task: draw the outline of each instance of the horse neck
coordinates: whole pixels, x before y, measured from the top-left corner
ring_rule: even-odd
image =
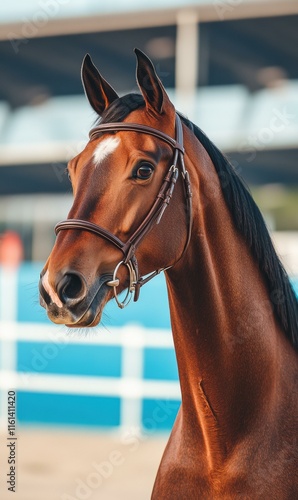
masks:
[[[217,175],[209,158],[198,142],[194,159],[186,158],[186,166],[192,175],[194,220],[191,242],[183,259],[167,273],[167,281],[172,327],[182,394],[182,420],[189,433],[199,436],[205,444],[211,462],[223,459],[235,445],[263,416],[263,407],[268,412],[275,399],[280,353],[284,340],[272,311],[264,279],[243,238],[234,228],[230,212],[224,200]],[[199,168],[195,167],[198,158],[202,158]]]

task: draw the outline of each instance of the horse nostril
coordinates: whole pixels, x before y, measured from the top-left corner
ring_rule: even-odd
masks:
[[[61,301],[66,304],[71,302],[73,304],[83,299],[85,295],[86,289],[85,281],[81,276],[76,273],[66,273],[57,284],[57,293]]]

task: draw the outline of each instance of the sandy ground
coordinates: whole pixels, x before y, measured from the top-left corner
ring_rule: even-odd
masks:
[[[140,437],[132,430],[121,435],[87,431],[63,429],[42,429],[18,428],[16,469],[17,481],[16,493],[12,493],[7,489],[10,485],[5,482],[10,479],[7,475],[9,471],[8,459],[10,454],[9,442],[5,434],[0,434],[0,496],[1,500],[108,500],[149,500],[157,469],[167,440],[167,436],[146,436]]]

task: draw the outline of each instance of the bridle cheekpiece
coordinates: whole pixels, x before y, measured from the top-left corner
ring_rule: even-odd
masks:
[[[107,230],[98,225],[88,221],[79,219],[69,219],[59,222],[55,227],[55,233],[58,234],[61,230],[76,229],[88,231],[97,235],[108,241],[118,248],[123,254],[123,258],[116,266],[113,273],[112,279],[105,284],[113,288],[115,300],[121,309],[128,305],[134,292],[134,301],[138,300],[140,292],[140,288],[154,277],[164,271],[172,267],[178,262],[158,269],[145,277],[139,276],[138,263],[135,253],[138,246],[143,239],[155,225],[159,223],[163,215],[166,208],[169,204],[180,172],[182,176],[186,201],[186,209],[188,220],[188,234],[185,246],[181,255],[178,260],[180,260],[186,249],[190,240],[192,222],[191,189],[189,175],[185,168],[184,161],[183,131],[180,117],[176,113],[176,135],[175,139],[164,133],[154,128],[141,124],[120,122],[103,124],[97,126],[91,130],[89,136],[91,141],[97,138],[104,132],[132,131],[151,135],[169,144],[174,149],[174,154],[172,163],[163,181],[162,185],[150,210],[139,226],[126,242],[121,241],[119,238]],[[117,288],[120,282],[117,276],[117,272],[122,265],[128,269],[130,283],[124,300],[120,301],[117,292]]]

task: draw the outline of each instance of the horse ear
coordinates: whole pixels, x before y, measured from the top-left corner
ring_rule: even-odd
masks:
[[[169,99],[161,81],[157,75],[156,71],[152,62],[141,50],[136,48],[134,49],[137,59],[137,70],[136,72],[137,82],[145,100],[147,110],[155,115],[157,114],[161,114],[164,110],[166,102],[170,103]]]
[[[100,115],[101,115],[106,108],[114,101],[118,98],[117,94],[107,81],[102,77],[96,67],[93,63],[91,58],[89,54],[86,54],[83,61],[82,66],[81,73],[84,90],[89,102],[94,110]]]

